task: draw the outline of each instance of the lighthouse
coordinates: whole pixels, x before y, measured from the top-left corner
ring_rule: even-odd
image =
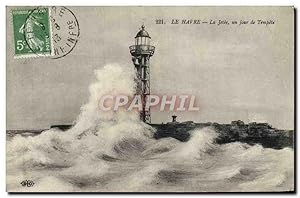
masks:
[[[141,99],[142,108],[139,113],[140,117],[140,121],[141,120],[146,123],[151,123],[151,117],[150,108],[146,109],[146,104],[148,96],[149,98],[150,92],[150,59],[153,55],[155,50],[154,46],[150,45],[151,38],[147,31],[146,32],[145,27],[146,26],[142,25],[140,31],[136,34],[135,39],[135,45],[130,46],[129,49],[132,56],[132,60],[136,71],[135,81],[136,85],[136,95],[139,95]]]

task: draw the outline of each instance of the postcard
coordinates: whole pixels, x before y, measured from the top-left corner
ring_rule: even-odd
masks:
[[[6,102],[7,106],[6,147],[6,192],[39,192],[154,193],[216,193],[239,192],[295,192],[295,152],[294,148],[295,116],[295,7],[258,7],[140,6],[89,6],[8,6],[6,10]]]

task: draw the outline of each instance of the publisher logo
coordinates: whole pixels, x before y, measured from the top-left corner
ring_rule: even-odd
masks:
[[[31,180],[23,180],[20,184],[24,187],[30,187],[34,186],[35,183]]]

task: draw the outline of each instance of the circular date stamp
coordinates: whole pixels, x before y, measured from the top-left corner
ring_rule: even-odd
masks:
[[[34,9],[29,9],[13,10],[13,17],[14,35],[15,43],[15,57],[33,57],[46,56],[55,59],[64,57],[72,52],[79,40],[80,30],[78,21],[74,13],[68,8],[61,6],[54,6],[50,7],[38,7]]]
[[[65,56],[72,52],[78,41],[80,34],[80,30],[78,21],[74,13],[69,9],[65,7],[61,6],[52,6],[50,9],[50,19],[52,27],[52,35],[53,47],[52,58],[57,59]]]

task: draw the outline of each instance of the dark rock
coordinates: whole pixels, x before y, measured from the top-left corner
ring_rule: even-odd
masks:
[[[254,122],[247,124],[240,120],[236,121],[232,121],[231,124],[205,123],[195,123],[190,121],[182,123],[153,124],[150,125],[156,129],[156,133],[154,134],[154,138],[158,139],[168,137],[172,137],[180,141],[184,142],[189,140],[190,136],[189,131],[197,128],[200,129],[206,127],[210,127],[214,128],[219,135],[217,139],[216,138],[216,143],[223,144],[237,141],[250,144],[250,145],[259,144],[266,148],[281,149],[285,147],[289,147],[293,148],[294,144],[294,130],[282,130],[276,129],[267,123],[258,123]]]

